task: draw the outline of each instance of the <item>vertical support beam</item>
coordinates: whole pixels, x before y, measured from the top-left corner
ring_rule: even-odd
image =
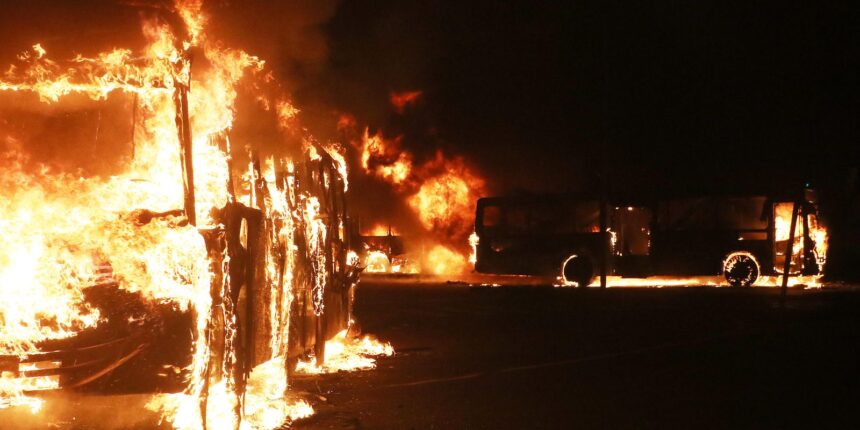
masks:
[[[245,360],[244,372],[246,380],[254,366],[264,361],[257,352],[256,345],[261,341],[257,338],[263,334],[257,326],[262,315],[258,315],[257,308],[260,304],[256,303],[265,285],[265,220],[261,210],[246,210],[247,234],[247,247],[248,257],[246,269],[246,282],[245,287],[246,297],[245,317],[246,336],[244,340]]]
[[[250,155],[253,176],[252,179],[252,184],[254,200],[252,203],[257,208],[261,210],[264,214],[266,213],[265,200],[267,193],[265,182],[262,175],[262,169],[260,157],[258,151],[251,150]]]
[[[329,244],[330,236],[330,225],[332,221],[329,216],[330,202],[328,198],[328,191],[325,187],[324,183],[325,171],[324,165],[321,161],[313,161],[309,168],[317,170],[317,177],[320,178],[319,182],[314,184],[318,197],[322,197],[320,204],[320,215],[325,214],[327,231],[324,243],[321,245],[325,247],[323,251],[325,260],[323,267],[319,267],[315,270],[326,270],[327,274],[324,285],[319,287],[322,291],[323,308],[317,317],[316,335],[315,354],[318,366],[324,365],[325,361],[326,342],[328,329],[328,320],[332,310],[325,308],[328,304],[326,299],[328,290],[330,286],[330,275],[329,266],[331,261]],[[316,279],[316,272],[314,276]]]
[[[799,208],[799,204],[796,200],[793,204],[792,216],[790,226],[789,238],[786,246],[785,259],[781,289],[781,303],[783,306],[787,294],[788,280],[791,263],[793,256],[793,248]]]
[[[196,213],[194,180],[193,159],[193,152],[191,128],[188,106],[188,87],[179,83],[174,94],[174,100],[176,107],[176,121],[180,144],[180,159],[182,167],[184,196],[184,209],[186,217],[191,225],[196,225]]]
[[[607,210],[608,202],[604,194],[601,199],[599,216],[600,220],[600,234],[599,236],[601,241],[599,266],[600,274],[600,285],[601,289],[605,289],[607,286],[608,253],[609,253],[608,245],[609,239],[607,230],[608,226],[608,217]]]
[[[316,322],[315,333],[315,343],[314,354],[316,358],[316,362],[317,366],[322,366],[325,362],[326,354],[325,356],[326,346],[326,335],[327,327],[326,314],[324,313],[315,317]]]

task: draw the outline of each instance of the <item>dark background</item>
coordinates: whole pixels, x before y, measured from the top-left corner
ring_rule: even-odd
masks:
[[[326,104],[367,116],[369,122],[407,131],[416,150],[438,144],[469,156],[500,191],[522,188],[567,190],[591,185],[595,174],[605,170],[619,187],[640,186],[668,187],[678,182],[761,182],[771,175],[782,175],[788,167],[812,170],[792,179],[833,179],[834,169],[856,164],[858,39],[859,9],[856,5],[778,2],[650,2],[640,5],[635,2],[428,1],[412,2],[344,2],[325,27],[330,49],[329,66],[296,93],[300,101],[327,95]],[[416,113],[426,125],[379,110],[389,90],[424,89],[425,101]]]

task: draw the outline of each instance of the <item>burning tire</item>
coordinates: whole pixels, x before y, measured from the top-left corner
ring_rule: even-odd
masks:
[[[573,254],[562,264],[562,277],[565,284],[576,286],[582,288],[587,287],[592,281],[594,277],[594,270],[592,262],[589,257]]]
[[[734,287],[748,287],[754,284],[760,274],[760,270],[758,262],[752,254],[745,252],[738,252],[729,255],[725,260],[723,266],[723,273],[725,278],[730,285]]]

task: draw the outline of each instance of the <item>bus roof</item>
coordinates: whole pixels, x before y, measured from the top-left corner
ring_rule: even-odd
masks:
[[[712,191],[687,189],[670,192],[666,191],[646,193],[622,193],[614,192],[609,194],[608,199],[609,203],[616,206],[641,206],[648,205],[661,200],[669,200],[689,198],[746,198],[763,197],[776,201],[785,201],[800,200],[815,203],[815,192],[810,189],[801,189],[793,191],[767,192],[760,190],[728,190]],[[594,192],[580,192],[578,193],[518,193],[506,195],[485,197],[478,200],[478,206],[497,205],[503,205],[515,203],[534,203],[568,201],[597,201],[601,199],[600,193]]]

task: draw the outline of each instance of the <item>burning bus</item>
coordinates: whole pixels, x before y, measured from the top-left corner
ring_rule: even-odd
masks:
[[[40,142],[6,129],[0,159],[0,301],[0,409],[18,406],[39,410],[42,391],[88,387],[131,368],[138,371],[138,380],[158,380],[161,374],[175,374],[174,387],[157,386],[158,395],[146,406],[178,428],[275,428],[294,418],[309,415],[309,404],[289,404],[285,398],[288,378],[298,367],[310,372],[325,366],[327,341],[345,342],[345,331],[350,327],[353,290],[360,269],[348,258],[350,245],[346,204],[347,168],[344,156],[334,146],[321,144],[304,132],[290,155],[261,157],[257,151],[238,152],[231,147],[239,81],[254,80],[254,98],[282,129],[289,129],[294,111],[282,92],[259,90],[273,81],[260,59],[207,37],[201,1],[178,1],[142,24],[146,44],[141,53],[119,48],[90,57],[54,61],[40,44],[17,57],[21,60],[0,79],[0,96],[18,98],[13,107],[23,103],[48,105],[61,112],[67,99],[76,107],[109,102],[130,125],[117,145],[130,149],[131,157],[120,157],[111,175],[68,173],[31,161],[21,148]],[[100,132],[102,113],[110,107],[99,106],[95,129]],[[77,116],[60,113],[58,121]],[[62,142],[74,150],[77,141]],[[237,155],[248,161],[237,165]]]
[[[789,276],[820,276],[823,272],[826,256],[827,234],[820,221],[813,191],[806,190],[798,193],[778,194],[735,194],[683,195],[655,198],[616,196],[604,199],[586,195],[529,195],[481,198],[478,202],[476,212],[476,271],[483,273],[558,276],[567,285],[587,286],[594,282],[603,264],[607,275],[641,278],[652,276],[690,277],[695,276],[722,276],[731,286],[751,286],[768,276],[781,275],[787,271]]]

